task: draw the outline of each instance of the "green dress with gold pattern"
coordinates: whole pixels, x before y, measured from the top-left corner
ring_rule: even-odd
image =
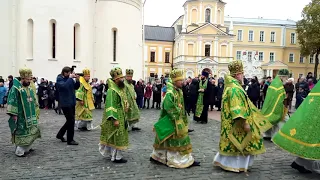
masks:
[[[38,126],[38,122],[36,110],[36,96],[34,92],[31,87],[23,87],[19,80],[15,78],[13,81],[13,86],[9,92],[8,97],[8,101],[7,112],[10,116],[9,122],[9,126],[11,131],[12,138],[12,142],[17,146],[28,146],[32,144],[36,139],[41,137],[40,130]],[[17,116],[17,121],[13,120],[13,116]]]
[[[283,149],[297,156],[305,159],[316,160],[320,160],[320,117],[319,113],[320,101],[320,83],[317,83],[316,85],[296,111],[273,138],[273,142],[278,146]]]
[[[221,115],[221,128],[220,141],[219,148],[220,146],[219,154],[227,156],[250,155],[255,155],[264,153],[265,149],[261,135],[261,133],[266,131],[272,127],[271,123],[268,121],[252,103],[247,96],[246,92],[243,89],[238,80],[237,80],[230,76],[225,76],[225,87],[222,99],[222,103],[223,105]],[[245,122],[249,124],[251,128],[251,132],[244,132],[244,124]]]
[[[188,154],[192,152],[192,147],[188,133],[188,121],[185,110],[184,105],[183,93],[181,89],[175,88],[170,79],[167,83],[167,92],[163,101],[163,108],[162,108],[159,121],[155,124],[156,136],[155,141],[153,146],[155,150],[160,150],[177,151],[181,154]],[[167,130],[172,133],[161,134],[162,130]]]
[[[101,128],[100,144],[120,150],[128,149],[127,148],[129,144],[128,133],[127,128],[128,124],[125,118],[126,117],[125,113],[127,112],[128,108],[128,104],[127,97],[125,92],[125,88],[122,89],[118,87],[112,79],[108,79],[109,88],[107,92],[106,103],[102,121]],[[119,127],[114,126],[114,120],[119,121]]]
[[[126,114],[126,120],[128,121],[129,125],[135,124],[135,123],[139,122],[140,114],[140,112],[138,106],[136,102],[136,94],[134,88],[135,87],[131,84],[129,84],[126,80],[124,81],[125,85],[125,90],[127,97],[129,105],[129,108],[127,113]]]

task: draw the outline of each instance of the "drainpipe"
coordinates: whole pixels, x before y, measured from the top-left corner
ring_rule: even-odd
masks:
[[[142,5],[142,22],[143,20],[142,24],[143,22],[142,33],[143,42],[142,45],[142,58],[143,62],[142,77],[143,75],[142,79],[146,80],[145,62],[144,55],[145,39],[145,30],[144,15],[144,10],[145,4],[147,0],[144,0],[143,4]]]
[[[18,19],[18,3],[17,1],[19,0],[12,0],[12,40],[12,55],[11,60],[12,58],[11,69],[12,73],[9,74],[13,74],[11,75],[15,76],[16,72],[17,51],[17,39],[18,31],[17,33]]]

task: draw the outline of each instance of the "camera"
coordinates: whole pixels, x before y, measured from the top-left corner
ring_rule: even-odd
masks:
[[[76,68],[78,67],[74,65],[72,66],[71,67],[71,72],[74,73],[75,67]],[[83,73],[75,73],[76,75],[80,76],[84,76]]]

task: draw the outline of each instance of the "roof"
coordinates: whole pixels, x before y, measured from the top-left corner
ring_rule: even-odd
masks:
[[[272,19],[256,18],[252,18],[234,17],[230,17],[229,16],[225,17],[225,19],[226,22],[231,22],[231,21],[235,24],[239,23],[244,24],[251,24],[268,25],[281,25],[292,26],[296,26],[296,22],[294,20],[286,19],[288,20]]]
[[[289,66],[281,61],[277,60],[275,61],[271,61],[267,63],[262,65],[263,66],[287,66],[285,67]]]
[[[174,27],[170,27],[154,26],[150,26],[146,25],[145,28],[145,40],[162,41],[174,42],[175,34],[175,32]]]
[[[200,1],[198,0],[187,0],[183,5],[184,6],[187,2]],[[227,3],[222,0],[219,0],[219,2],[224,3],[226,4]]]

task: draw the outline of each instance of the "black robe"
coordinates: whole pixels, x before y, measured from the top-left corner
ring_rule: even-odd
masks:
[[[207,82],[207,87],[204,92],[203,101],[203,110],[201,115],[200,118],[199,118],[194,115],[194,120],[198,122],[205,123],[209,122],[208,121],[208,110],[210,103],[210,97],[212,90],[212,85],[208,80]],[[198,83],[205,83],[205,80],[202,80]],[[198,91],[200,88],[200,84],[198,87]]]

